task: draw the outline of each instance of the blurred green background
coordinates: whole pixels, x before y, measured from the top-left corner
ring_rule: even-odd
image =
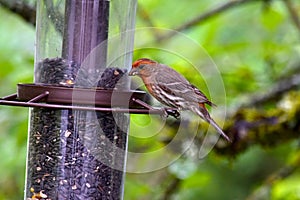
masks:
[[[229,111],[235,110],[238,104],[247,100],[258,92],[268,92],[281,80],[300,73],[300,1],[260,0],[262,1],[246,1],[200,23],[195,24],[181,30],[188,37],[202,46],[217,66],[223,80],[226,93],[226,102],[218,107],[227,107]],[[211,200],[271,199],[276,200],[292,200],[300,199],[300,174],[298,168],[300,164],[299,145],[298,136],[283,142],[274,135],[277,145],[265,146],[259,145],[254,142],[243,152],[234,152],[234,156],[223,155],[214,151],[210,152],[206,158],[200,160],[194,155],[186,154],[169,166],[157,171],[139,174],[129,173],[126,176],[124,199],[129,200],[165,199],[180,200],[196,200],[200,199]],[[20,17],[7,9],[0,5],[0,97],[16,92],[16,83],[33,82],[35,28]],[[0,162],[0,199],[18,200],[23,198],[25,176],[28,112],[28,108],[19,108],[0,106],[0,147],[1,151]],[[163,0],[139,0],[136,27],[140,28],[152,26],[170,29],[175,29],[200,15],[220,6],[229,1],[221,0],[213,1],[207,0],[195,1]],[[131,120],[129,150],[154,149],[165,146],[165,137],[173,137],[172,129],[153,136],[153,132],[160,124],[161,117],[138,116],[132,115]],[[187,77],[191,82],[202,89],[206,94],[208,90],[203,83],[203,78],[195,74],[195,69],[191,67],[184,67],[186,62],[179,57],[167,57],[162,51],[138,50],[133,54],[135,59],[142,57],[150,57],[170,65]],[[157,44],[162,48],[166,48],[174,44],[180,44],[180,48],[192,57],[192,62],[200,65],[205,63],[200,52],[196,52],[175,36],[161,39]],[[136,36],[136,45],[145,41],[155,41],[162,34],[158,31],[149,31],[142,37]],[[267,102],[259,109],[268,112],[276,111],[279,105],[275,102]],[[299,97],[300,92],[297,87],[292,90],[287,90],[280,101],[284,103],[284,98],[288,98],[292,95]],[[209,80],[215,78],[205,70],[202,75]],[[299,124],[299,118],[292,121]],[[257,109],[255,104],[252,109]],[[300,133],[298,129],[296,135]]]

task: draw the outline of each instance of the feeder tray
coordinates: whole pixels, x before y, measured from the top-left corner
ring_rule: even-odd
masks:
[[[177,119],[180,115],[176,108],[154,108],[143,101],[146,93],[142,91],[131,90],[127,91],[95,88],[96,89],[79,88],[60,86],[56,86],[41,84],[18,84],[18,89],[17,93],[0,98],[0,105],[18,106],[25,107],[36,107],[58,109],[69,109],[93,111],[118,112],[136,114],[157,114],[167,116],[171,115]],[[112,98],[114,107],[112,107]]]

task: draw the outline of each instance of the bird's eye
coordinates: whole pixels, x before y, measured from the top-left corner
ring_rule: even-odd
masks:
[[[146,66],[144,65],[140,65],[139,68],[142,69]]]

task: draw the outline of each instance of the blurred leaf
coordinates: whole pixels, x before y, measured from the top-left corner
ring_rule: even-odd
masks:
[[[300,176],[299,172],[296,174],[295,174],[291,177],[278,182],[275,185],[273,188],[272,195],[272,200],[296,200],[300,199]]]
[[[134,51],[134,59],[146,57],[168,64],[207,94],[211,93],[204,80],[215,80],[216,74],[211,73],[209,58],[217,66],[224,82],[227,96],[226,106],[234,107],[246,94],[253,93],[259,90],[268,91],[275,82],[282,77],[299,71],[300,67],[299,50],[299,33],[291,21],[290,16],[282,1],[269,1],[269,7],[265,7],[264,1],[253,1],[229,10],[205,22],[182,31],[186,37],[203,47],[202,51],[195,51],[186,41],[179,37],[173,37],[157,43],[158,48],[151,48],[154,42],[148,43],[146,41],[155,41],[155,32],[150,30],[136,35],[135,42],[136,47],[141,48]],[[244,199],[263,183],[270,174],[290,162],[298,152],[298,140],[287,144],[281,144],[278,148],[268,149],[262,149],[255,145],[240,156],[230,161],[225,158],[221,158],[211,152],[207,158],[200,161],[194,160],[187,155],[175,162],[168,168],[142,175],[136,175],[128,174],[125,180],[125,199],[136,200],[160,199],[166,191],[174,175],[180,178],[179,186],[168,198],[177,200],[186,199],[193,200],[204,199],[215,200]],[[34,40],[35,30],[15,15],[0,6],[0,75],[0,95],[3,96],[15,92],[17,82],[32,82],[34,59]],[[28,109],[7,107],[0,106],[0,147],[1,151],[0,174],[0,199],[18,200],[23,198],[26,151]],[[141,8],[148,14],[153,25],[169,29],[178,27],[192,19],[228,1],[224,0],[181,1],[175,0],[144,0],[139,2]],[[172,129],[172,125],[166,126],[160,116],[132,115],[129,136],[129,151],[136,152],[144,152],[156,150],[166,146],[165,138],[171,139],[175,134]],[[299,171],[287,179],[278,181],[272,190],[272,199],[279,200],[300,199],[299,192]],[[143,158],[129,164],[140,166],[151,165],[165,157],[164,152],[151,160]],[[148,27],[150,23],[137,16],[137,27]],[[178,54],[175,50],[183,50],[191,59]],[[299,2],[293,1],[294,8],[299,10]],[[212,88],[217,89],[220,85],[215,84]],[[268,109],[276,108],[273,104]],[[194,68],[195,63],[199,69]],[[168,51],[171,47],[174,51]],[[160,30],[156,34],[161,34]]]
[[[269,7],[263,11],[261,17],[261,21],[264,27],[269,30],[271,31],[277,28],[280,26],[284,18],[281,13],[276,10],[272,7]]]

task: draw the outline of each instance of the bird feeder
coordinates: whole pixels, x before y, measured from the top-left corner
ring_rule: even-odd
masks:
[[[37,5],[37,24],[35,70],[35,84],[19,85],[19,97],[33,103],[37,100],[46,99],[48,103],[57,103],[57,107],[51,108],[34,107],[30,113],[30,125],[29,129],[25,199],[122,199],[126,151],[127,147],[127,134],[129,119],[125,113],[114,113],[110,111],[91,111],[86,108],[96,105],[107,106],[113,101],[109,97],[116,94],[129,104],[129,93],[113,92],[119,83],[121,91],[129,90],[129,84],[124,75],[131,62],[131,55],[133,44],[133,34],[136,0],[115,1],[101,0],[72,0],[58,1],[40,0]],[[59,104],[77,106],[83,109],[69,109],[59,108]],[[124,106],[123,101],[113,102],[118,106]],[[135,93],[139,98],[141,94]]]
[[[0,98],[0,105],[31,107],[28,137],[28,146],[25,191],[25,199],[73,199],[122,199],[127,145],[127,134],[129,122],[128,113],[145,114],[167,114],[178,118],[179,114],[175,109],[155,109],[144,102],[145,93],[140,91],[132,91],[126,74],[131,64],[135,20],[136,0],[65,0],[61,1],[47,0],[39,0],[37,4],[36,45],[34,83],[26,84],[18,84],[17,93]]]

